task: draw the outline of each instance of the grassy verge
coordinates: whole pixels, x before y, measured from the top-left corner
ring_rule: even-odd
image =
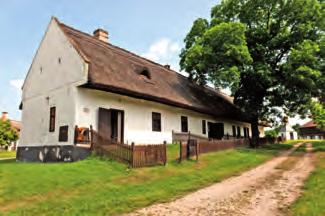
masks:
[[[307,180],[304,186],[302,195],[293,205],[290,210],[292,215],[299,216],[321,216],[325,215],[325,141],[320,142],[312,141],[315,153],[315,163],[316,169]]]
[[[16,152],[14,151],[10,151],[0,150],[0,159],[7,158],[11,158],[16,157]]]
[[[164,202],[181,196],[187,193],[220,181],[231,176],[236,175],[260,164],[271,158],[279,150],[256,149],[237,149],[201,155],[198,163],[194,161],[186,161],[180,164],[175,161],[178,154],[178,146],[168,146],[168,156],[169,160],[167,166],[134,169],[130,170],[125,165],[112,161],[92,157],[86,160],[74,163],[57,164],[19,163],[12,161],[0,161],[0,213],[14,215],[65,215],[116,215],[149,205],[158,202]]]

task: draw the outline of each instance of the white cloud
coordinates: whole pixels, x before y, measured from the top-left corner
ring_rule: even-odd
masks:
[[[168,63],[170,63],[165,61],[173,61],[178,60],[178,55],[181,48],[179,44],[175,42],[172,42],[170,39],[166,38],[160,38],[162,39],[158,40],[152,44],[149,48],[147,52],[145,52],[142,56],[149,59],[153,61]]]
[[[21,88],[23,84],[24,80],[22,79],[16,79],[14,80],[10,80],[10,85],[20,91],[21,91]]]

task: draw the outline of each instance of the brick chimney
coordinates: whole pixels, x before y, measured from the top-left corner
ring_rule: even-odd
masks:
[[[4,121],[6,121],[8,118],[8,112],[2,112],[1,120]]]
[[[107,43],[108,43],[108,34],[109,36],[108,32],[103,29],[99,29],[101,28],[98,29],[93,32],[94,37],[98,39]]]
[[[164,65],[164,68],[168,69],[169,70],[170,70],[170,66],[171,65],[168,64]]]

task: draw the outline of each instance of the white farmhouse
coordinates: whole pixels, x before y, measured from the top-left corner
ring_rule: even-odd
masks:
[[[279,131],[279,135],[282,139],[283,140],[297,140],[298,138],[298,134],[292,127],[289,123],[289,120],[286,116],[283,120],[283,124]]]
[[[235,137],[247,137],[251,134],[250,125],[243,115],[234,105],[231,97],[211,88],[199,86],[189,80],[184,76],[170,69],[168,65],[164,66],[151,61],[109,43],[108,38],[108,32],[101,29],[96,30],[93,35],[87,34],[59,22],[56,18],[52,18],[31,65],[24,83],[21,108],[22,112],[22,124],[21,139],[17,156],[18,160],[31,161],[43,160],[47,152],[53,152],[52,157],[64,157],[68,155],[74,160],[85,158],[88,153],[85,149],[75,145],[75,126],[82,127],[93,127],[99,134],[113,142],[144,144],[160,144],[164,142],[171,143],[176,135],[190,132],[193,136],[215,139],[221,139]],[[265,134],[261,126],[261,135]]]

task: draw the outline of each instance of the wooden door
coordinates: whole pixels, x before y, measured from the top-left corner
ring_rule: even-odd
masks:
[[[111,110],[103,108],[99,108],[98,115],[98,132],[100,136],[104,139],[108,141],[110,141],[111,137]]]

